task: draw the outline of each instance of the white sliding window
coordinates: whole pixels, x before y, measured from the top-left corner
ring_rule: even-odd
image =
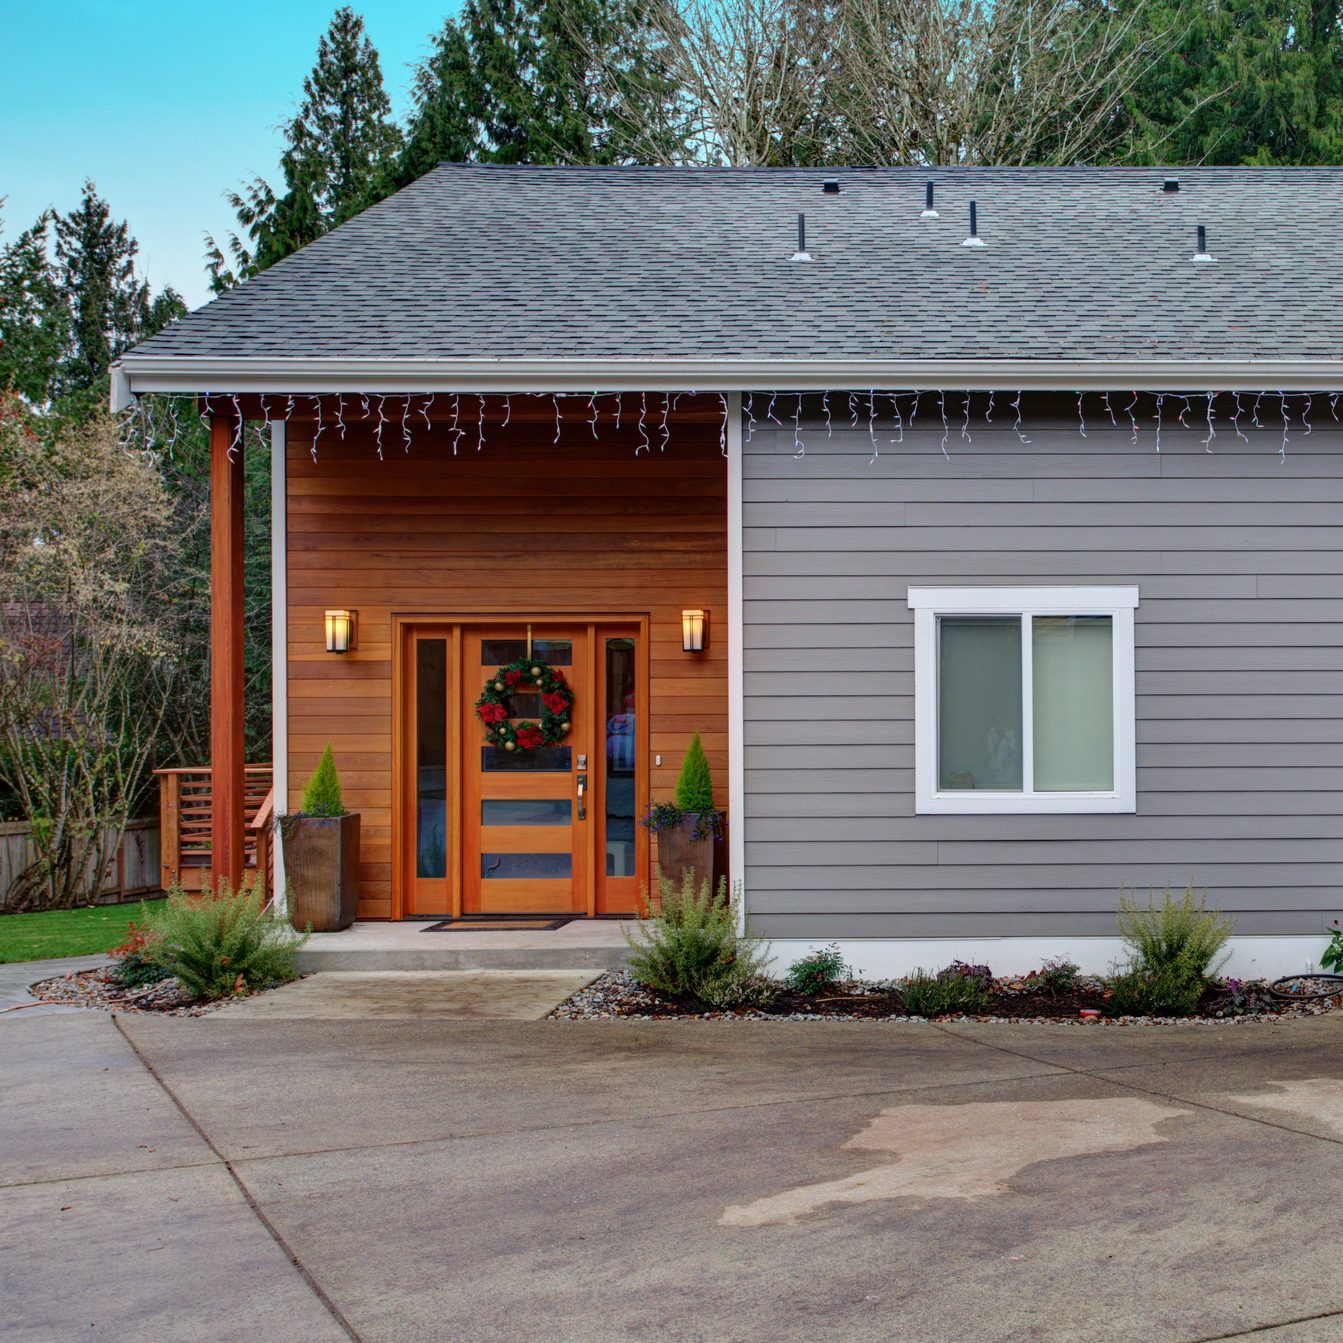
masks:
[[[1136,810],[1133,612],[1139,601],[1136,587],[1104,588],[910,588],[908,601],[915,614],[916,811],[920,813],[1129,812]]]

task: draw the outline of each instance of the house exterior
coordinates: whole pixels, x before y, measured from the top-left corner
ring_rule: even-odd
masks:
[[[701,732],[728,817],[729,867],[752,922],[784,960],[833,940],[872,975],[964,957],[1014,972],[1061,953],[1099,970],[1113,958],[1117,891],[1193,881],[1237,920],[1234,969],[1279,974],[1313,963],[1340,902],[1343,710],[1343,428],[1337,170],[686,170],[445,166],[128,353],[114,371],[114,406],[157,394],[193,394],[213,421],[214,846],[219,874],[241,872],[241,421],[266,420],[272,432],[276,809],[291,808],[328,740],[362,825],[361,916],[630,912],[658,854],[638,820],[649,800],[668,798],[690,733]],[[506,753],[474,706],[510,662],[553,666],[574,694],[562,738]]]

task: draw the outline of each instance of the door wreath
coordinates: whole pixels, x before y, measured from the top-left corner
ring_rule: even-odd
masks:
[[[527,752],[561,742],[570,730],[574,695],[562,673],[541,660],[532,659],[514,662],[501,667],[487,682],[475,706],[477,714],[485,728],[487,740],[509,752]],[[507,702],[516,692],[538,690],[543,711],[539,722],[527,720],[510,721]]]

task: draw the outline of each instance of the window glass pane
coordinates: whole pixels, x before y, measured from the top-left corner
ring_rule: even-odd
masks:
[[[443,878],[446,874],[447,851],[446,832],[447,797],[446,742],[446,641],[442,639],[419,639],[415,644],[416,742],[416,871],[420,878]]]
[[[1106,616],[1034,616],[1032,636],[1033,663],[1034,785],[1037,792],[1084,791],[1110,792],[1114,787],[1113,668],[1112,617]]]
[[[636,755],[635,669],[635,641],[630,638],[609,638],[605,642],[606,817],[606,876],[633,877],[635,869],[635,777]]]
[[[500,666],[525,659],[528,655],[526,638],[514,639],[482,639],[481,658],[482,666]],[[555,666],[572,666],[572,641],[566,640],[534,639],[532,647],[532,657]]]
[[[568,878],[572,876],[572,853],[528,853],[482,854],[482,878],[487,879],[544,878]]]
[[[1020,791],[1023,785],[1021,644],[1021,617],[947,616],[939,619],[938,734],[938,789]]]
[[[572,748],[565,746],[544,746],[528,752],[509,752],[502,747],[492,746],[482,746],[482,771],[487,773],[500,772],[566,772],[571,769],[572,757]]]
[[[489,826],[540,826],[569,825],[572,819],[572,801],[567,798],[555,799],[482,799],[482,824]]]

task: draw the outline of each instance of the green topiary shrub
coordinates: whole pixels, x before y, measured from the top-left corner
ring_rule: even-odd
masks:
[[[266,987],[296,978],[295,955],[307,936],[297,936],[286,920],[274,916],[267,908],[259,885],[243,882],[235,892],[222,880],[215,895],[191,896],[180,890],[171,891],[165,907],[153,916],[154,961],[177,978],[194,999],[209,1001]]]
[[[908,1012],[913,1015],[933,1017],[955,1013],[968,1013],[978,1011],[987,1003],[988,992],[982,977],[976,973],[964,973],[952,967],[935,974],[918,968],[900,984],[900,992]]]
[[[322,756],[304,788],[301,810],[303,814],[315,817],[338,817],[345,814],[339,780],[334,761],[331,744],[328,743]]]
[[[698,813],[714,812],[714,797],[710,768],[698,731],[693,735],[682,762],[676,785],[676,804],[683,812]]]
[[[707,877],[697,891],[694,871],[687,869],[679,888],[659,872],[660,913],[625,935],[633,953],[628,966],[633,977],[647,987],[673,998],[700,1001],[716,1009],[760,1005],[774,994],[764,970],[768,957],[768,945],[753,937],[737,936],[738,898],[728,899],[726,878],[720,881],[715,895]]]

